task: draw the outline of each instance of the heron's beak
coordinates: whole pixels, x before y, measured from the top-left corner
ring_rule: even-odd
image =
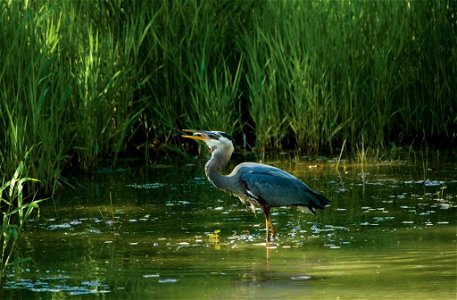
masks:
[[[191,139],[195,140],[199,140],[204,141],[211,139],[211,138],[208,131],[199,130],[183,129],[181,130],[186,133],[191,133],[194,135],[184,134],[183,133],[182,137]]]

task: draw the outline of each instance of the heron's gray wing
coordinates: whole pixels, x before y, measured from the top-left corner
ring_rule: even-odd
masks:
[[[299,179],[292,175],[282,170],[272,167],[262,165],[244,169],[240,177],[241,184],[244,186],[248,195],[255,198],[260,203],[271,206],[288,206],[292,205],[307,206],[312,212],[314,207],[322,209],[329,201],[324,197],[311,189]]]

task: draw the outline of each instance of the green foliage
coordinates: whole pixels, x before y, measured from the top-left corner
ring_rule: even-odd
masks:
[[[19,238],[24,225],[34,210],[39,210],[39,203],[43,201],[33,199],[26,201],[24,194],[25,183],[37,180],[23,176],[24,170],[24,163],[21,162],[10,180],[3,183],[0,187],[0,210],[2,218],[2,222],[0,228],[0,243],[1,247],[0,266],[0,281],[3,279],[7,268],[10,264],[16,247],[16,243]],[[25,261],[26,260],[18,258],[12,263]]]
[[[457,44],[456,22],[457,8],[453,1],[288,1],[121,1],[45,1],[0,1],[0,127],[0,175],[10,179],[21,160],[27,165],[26,175],[40,179],[40,187],[51,194],[63,179],[61,175],[63,167],[74,166],[88,170],[94,167],[102,157],[114,157],[127,150],[140,151],[149,162],[150,149],[168,151],[180,143],[178,131],[182,128],[225,130],[235,135],[253,129],[258,149],[278,148],[287,145],[301,152],[338,151],[344,140],[347,149],[354,151],[361,148],[382,148],[391,143],[411,143],[419,137],[449,140],[456,134],[457,120],[456,96]]]
[[[386,142],[404,142],[403,138],[411,140],[425,131],[426,137],[448,136],[456,124],[452,117],[456,112],[455,76],[457,63],[456,7],[449,2],[421,1],[417,2],[403,1],[388,2],[382,1],[270,1],[263,14],[253,16],[255,30],[244,36],[240,44],[241,52],[245,53],[251,105],[250,111],[256,125],[256,134],[261,144],[267,144],[271,139],[292,133],[296,148],[316,151],[322,148],[331,150],[347,140],[354,150],[363,139],[368,147],[382,148]]]

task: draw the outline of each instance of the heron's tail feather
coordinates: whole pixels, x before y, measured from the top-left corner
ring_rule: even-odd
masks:
[[[309,194],[308,193],[308,198],[309,202],[307,206],[310,211],[314,214],[315,213],[315,209],[324,209],[330,202],[327,198],[320,194],[316,192],[311,190]]]

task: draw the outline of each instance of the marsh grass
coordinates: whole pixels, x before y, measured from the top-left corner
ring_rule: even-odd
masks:
[[[142,153],[148,162],[153,152],[180,152],[179,128],[217,129],[245,137],[247,131],[253,131],[254,139],[247,142],[261,151],[277,148],[293,148],[299,153],[342,152],[342,143],[347,153],[368,149],[383,149],[400,144],[412,145],[419,135],[430,139],[451,141],[457,126],[456,87],[457,69],[456,6],[453,1],[200,1],[2,1],[0,5],[0,111],[0,169],[3,179],[12,177],[19,162],[25,161],[27,176],[39,179],[44,193],[52,193],[65,180],[60,173],[68,166],[91,170],[103,157],[111,157],[114,165],[119,153]]]
[[[68,144],[61,142],[67,130],[66,120],[69,112],[67,108],[68,101],[71,91],[71,85],[65,81],[62,75],[64,66],[58,66],[59,56],[57,48],[58,38],[54,33],[58,30],[59,22],[48,21],[39,13],[35,14],[24,9],[21,2],[11,2],[6,9],[11,13],[2,17],[1,39],[8,42],[2,43],[2,57],[0,89],[0,100],[2,132],[0,155],[1,161],[0,169],[3,179],[12,176],[19,162],[25,161],[27,166],[26,174],[35,178],[39,178],[47,187],[52,188],[60,174],[63,162],[69,150]],[[45,32],[39,32],[41,27],[46,28]],[[2,6],[8,5],[2,1]]]
[[[212,76],[207,76],[196,70],[193,74],[199,74],[195,81],[194,89],[191,91],[192,109],[197,115],[198,123],[194,126],[201,126],[198,128],[211,128],[215,130],[218,128],[225,128],[229,132],[233,132],[235,128],[237,117],[235,116],[234,103],[236,103],[238,92],[238,88],[241,75],[242,63],[240,60],[235,75],[230,72],[227,65],[223,64],[221,70],[213,70]]]
[[[3,182],[0,188],[0,210],[2,218],[0,229],[0,243],[1,247],[0,268],[0,283],[3,279],[7,268],[12,264],[16,264],[28,260],[24,258],[14,257],[17,242],[19,239],[24,226],[28,219],[35,210],[39,211],[39,205],[44,199],[38,200],[33,197],[32,199],[26,199],[24,192],[25,184],[30,181],[37,181],[34,179],[23,176],[25,170],[24,163],[21,162],[10,180]]]
[[[364,137],[365,146],[380,148],[391,138],[395,141],[411,134],[412,126],[420,131],[421,126],[430,127],[429,136],[436,132],[447,132],[446,125],[452,123],[452,117],[446,113],[443,103],[455,113],[456,105],[450,100],[456,97],[455,91],[447,89],[455,80],[453,70],[442,65],[444,57],[451,65],[456,66],[456,47],[447,43],[456,40],[455,26],[444,25],[454,9],[445,3],[398,1],[394,3],[382,1],[269,1],[266,14],[254,18],[256,30],[243,40],[245,47],[251,97],[251,113],[255,122],[257,136],[271,132],[264,122],[278,130],[272,135],[276,137],[291,131],[295,139],[296,147],[313,151],[337,148],[346,139],[354,150]],[[426,38],[429,34],[433,35],[432,42],[440,47],[433,47]],[[442,32],[431,33],[439,28],[450,34],[446,38]],[[282,22],[264,22],[265,19],[282,20]],[[411,125],[412,120],[424,123]],[[439,110],[446,118],[439,118]],[[274,122],[268,121],[269,117],[275,118]],[[444,94],[437,92],[438,87]],[[424,50],[430,47],[430,52]]]

